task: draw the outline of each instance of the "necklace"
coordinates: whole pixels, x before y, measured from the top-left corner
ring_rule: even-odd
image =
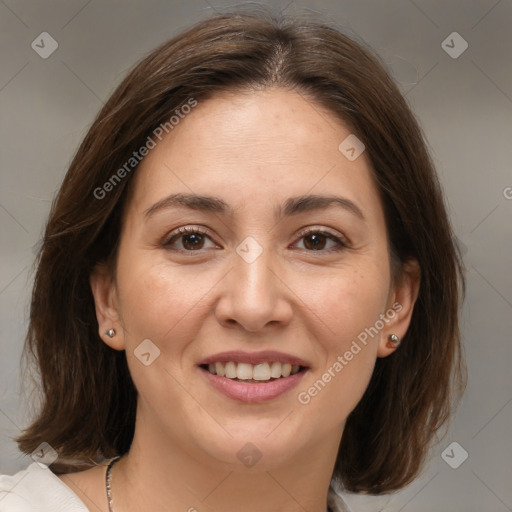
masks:
[[[111,472],[114,465],[118,461],[120,457],[115,457],[117,458],[112,459],[108,465],[107,467],[105,479],[106,481],[106,491],[108,503],[109,512],[113,512],[113,503],[111,487]]]
[[[111,475],[112,469],[115,463],[119,461],[120,457],[116,457],[110,461],[107,467],[106,472],[105,481],[106,479],[106,493],[108,502],[108,506],[109,512],[114,512],[111,485]],[[328,506],[327,512],[331,512],[333,510]]]

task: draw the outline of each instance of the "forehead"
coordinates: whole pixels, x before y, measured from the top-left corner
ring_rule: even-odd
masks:
[[[223,196],[235,208],[242,209],[246,206],[281,203],[284,197],[309,193],[342,193],[374,210],[379,215],[380,203],[368,159],[364,152],[352,162],[339,150],[339,146],[351,133],[350,129],[335,116],[305,95],[282,89],[268,89],[263,91],[225,92],[198,103],[192,111],[183,117],[143,160],[136,172],[133,197],[135,209],[140,212],[169,193],[179,192]]]

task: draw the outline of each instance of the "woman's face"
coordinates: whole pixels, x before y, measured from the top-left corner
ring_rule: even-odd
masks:
[[[201,102],[145,157],[136,172],[133,194],[125,212],[115,279],[98,270],[92,279],[102,337],[115,349],[124,349],[138,393],[138,426],[149,436],[179,447],[200,458],[239,464],[258,459],[271,465],[324,446],[335,456],[346,418],[364,394],[377,358],[391,354],[385,343],[391,332],[403,337],[410,318],[412,294],[406,278],[398,288],[392,286],[384,214],[365,151],[355,159],[349,143],[342,153],[339,146],[352,132],[317,104],[296,93],[278,88],[258,92],[226,93]],[[118,332],[111,341],[102,332],[112,326]]]

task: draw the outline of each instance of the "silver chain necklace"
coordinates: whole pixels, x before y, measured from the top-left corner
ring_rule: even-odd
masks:
[[[113,503],[111,485],[111,472],[114,465],[120,458],[121,457],[117,457],[113,459],[112,459],[108,465],[107,467],[105,479],[106,481],[106,491],[108,503],[109,512],[114,512],[113,509]]]
[[[107,467],[105,479],[106,481],[106,492],[108,503],[109,512],[114,512],[111,485],[111,475],[112,469],[115,463],[119,461],[120,457],[116,457],[110,461]],[[331,508],[329,506],[326,512],[331,512]]]

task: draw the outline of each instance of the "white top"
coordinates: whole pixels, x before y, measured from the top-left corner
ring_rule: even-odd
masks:
[[[34,462],[26,469],[19,472],[12,476],[6,475],[0,475],[0,512],[89,512],[85,505],[74,492],[55,475],[47,466]],[[345,501],[330,488],[328,499],[328,503],[333,512],[352,512]]]

